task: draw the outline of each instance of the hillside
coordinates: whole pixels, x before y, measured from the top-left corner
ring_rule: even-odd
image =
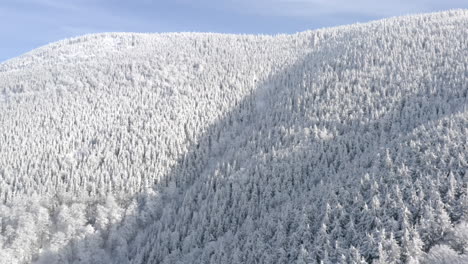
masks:
[[[445,12],[395,18],[368,23],[305,32],[292,35],[263,36],[197,33],[147,34],[115,33],[89,35],[50,44],[0,65],[0,263],[320,263],[468,263],[468,9]]]

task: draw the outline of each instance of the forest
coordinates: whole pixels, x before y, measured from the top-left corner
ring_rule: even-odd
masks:
[[[224,263],[468,263],[468,9],[393,18],[367,23],[308,31],[290,35],[237,35],[206,33],[172,33],[160,34],[108,33],[87,35],[50,44],[0,64],[0,263]]]

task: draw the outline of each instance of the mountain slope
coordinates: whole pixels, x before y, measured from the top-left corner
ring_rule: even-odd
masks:
[[[468,11],[459,10],[439,13],[390,19],[364,24],[301,33],[293,35],[264,36],[205,34],[109,34],[91,35],[55,43],[0,65],[0,176],[1,218],[0,257],[1,262],[76,263],[273,263],[349,263],[362,261],[388,263],[466,261],[468,202],[467,198],[468,66]]]

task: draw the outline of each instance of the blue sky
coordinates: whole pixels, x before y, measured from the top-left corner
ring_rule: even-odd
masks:
[[[468,8],[468,0],[379,0],[226,0],[69,0],[0,0],[0,34],[2,41],[0,45],[0,62],[17,56],[43,45],[62,39],[90,33],[105,32],[172,32],[183,31],[188,32],[255,33],[271,34],[282,33],[292,33],[306,30],[367,21],[387,17],[415,13],[439,11],[456,8]]]

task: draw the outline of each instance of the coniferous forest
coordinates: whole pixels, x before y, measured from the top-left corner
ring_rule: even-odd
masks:
[[[0,263],[285,263],[468,263],[468,9],[393,18],[367,23],[304,32],[291,35],[236,35],[205,33],[139,34],[115,33],[87,35],[50,44],[0,64]]]

